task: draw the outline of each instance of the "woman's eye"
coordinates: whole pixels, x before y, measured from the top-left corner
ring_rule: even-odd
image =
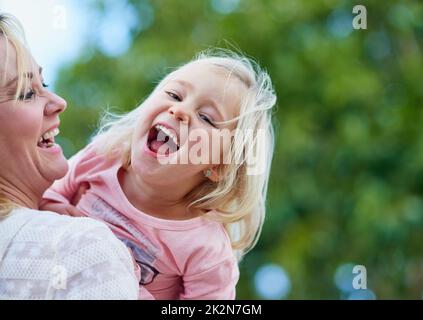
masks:
[[[215,126],[212,121],[209,117],[203,114],[200,114],[200,118],[208,123],[214,127],[215,127]]]
[[[170,91],[166,91],[167,95],[168,95],[172,98],[178,101],[182,101],[182,99],[176,94]]]
[[[33,89],[30,89],[27,93],[23,94],[22,93],[19,97],[19,100],[30,100],[33,96],[35,93]]]
[[[46,88],[50,86],[49,85],[43,82],[42,85],[45,89]]]

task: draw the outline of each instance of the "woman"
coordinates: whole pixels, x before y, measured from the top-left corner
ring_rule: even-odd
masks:
[[[43,80],[41,69],[33,59],[26,47],[23,32],[18,21],[10,15],[0,14],[0,194],[0,299],[136,299],[138,295],[138,285],[130,255],[127,249],[111,232],[104,224],[87,218],[74,218],[50,212],[37,210],[42,194],[55,180],[64,176],[68,167],[60,147],[54,142],[54,138],[59,132],[59,115],[66,109],[66,103],[63,99],[47,90]]]

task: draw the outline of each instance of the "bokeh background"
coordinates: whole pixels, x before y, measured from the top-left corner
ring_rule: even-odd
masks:
[[[240,263],[241,276],[238,287],[238,299],[423,299],[423,41],[423,1],[392,1],[270,0],[122,0],[118,1],[0,0],[0,9],[10,12],[22,20],[35,56],[45,70],[46,80],[55,91],[67,99],[69,107],[63,116],[59,142],[69,157],[84,146],[95,130],[100,114],[107,107],[121,112],[133,109],[149,93],[160,78],[172,68],[190,59],[200,50],[215,46],[239,50],[256,59],[271,74],[278,97],[275,119],[277,142],[269,190],[267,217],[259,244]],[[367,270],[367,290],[352,289],[352,267],[363,264]],[[367,30],[352,29],[353,8],[357,3],[367,7]]]

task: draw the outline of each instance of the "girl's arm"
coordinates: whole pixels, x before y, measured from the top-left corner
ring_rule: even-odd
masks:
[[[46,199],[43,199],[40,204],[40,210],[50,211],[65,215],[77,217],[82,217],[87,216],[75,207],[82,196],[89,187],[88,183],[81,183],[78,187],[78,189],[75,194],[71,199],[70,204],[58,202]]]

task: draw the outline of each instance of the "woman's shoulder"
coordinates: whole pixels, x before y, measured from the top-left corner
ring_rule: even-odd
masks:
[[[137,297],[137,281],[133,269],[132,259],[126,247],[118,240],[104,223],[88,218],[80,218],[64,216],[52,212],[27,209],[16,209],[6,218],[0,222],[0,228],[12,230],[7,238],[0,234],[0,260],[3,255],[0,267],[0,282],[12,282],[11,277],[32,282],[35,278],[44,283],[43,287],[40,292],[44,293],[47,285],[53,276],[51,266],[58,267],[66,273],[67,289],[56,291],[52,289],[50,298],[71,299],[75,298],[82,299],[90,298],[101,299],[105,298],[130,299]],[[17,263],[18,260],[31,262],[31,265]],[[29,296],[34,297],[39,295],[31,291]],[[17,292],[12,292],[10,296],[16,296]],[[0,298],[3,293],[0,289]],[[1,248],[4,247],[3,254]]]
[[[9,215],[8,214],[8,219],[19,221],[20,220],[27,220],[26,226],[31,227],[43,226],[46,228],[56,227],[61,228],[68,226],[70,224],[78,224],[81,228],[103,225],[101,222],[88,218],[78,218],[65,215],[61,215],[55,212],[49,211],[39,210],[27,208],[19,208],[11,211]]]
[[[36,246],[41,249],[44,253],[45,258],[53,257],[60,260],[66,261],[77,269],[90,267],[89,264],[95,264],[104,262],[106,260],[120,260],[126,262],[130,262],[132,268],[132,260],[128,251],[124,244],[115,236],[105,223],[86,217],[71,217],[48,211],[43,211],[23,208],[25,209],[14,209],[4,223],[9,223],[2,228],[10,228],[9,239],[3,239],[5,243],[9,242],[14,246],[29,248]]]
[[[102,222],[86,217],[71,217],[48,211],[43,211],[24,208],[13,210],[5,222],[9,224],[9,229],[14,230],[16,234],[15,236],[17,241],[22,242],[36,240],[41,243],[54,242],[65,247],[61,249],[70,250],[72,246],[80,246],[84,244],[88,244],[94,241],[103,241],[108,243],[112,243],[118,241],[108,227]]]

